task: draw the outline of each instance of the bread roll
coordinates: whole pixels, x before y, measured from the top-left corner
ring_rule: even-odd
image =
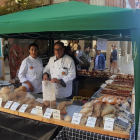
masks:
[[[14,91],[17,91],[15,92],[20,91],[27,92],[27,88],[23,86],[19,86],[21,87],[15,89]]]
[[[2,97],[3,98],[2,102],[6,102],[10,100],[10,98],[8,94],[3,94]]]
[[[1,90],[1,94],[3,95],[4,94],[9,94],[11,90],[9,87],[3,87]]]
[[[80,123],[80,124],[85,125],[86,125],[87,119],[88,118],[85,117],[81,118]]]
[[[31,99],[30,99],[26,102],[24,103],[27,104],[33,104],[35,102],[35,98]]]
[[[50,106],[50,101],[46,100],[44,102],[45,106],[48,106],[46,107]]]
[[[71,116],[67,116],[63,119],[66,120],[64,121],[71,122],[72,118]]]
[[[42,103],[41,102],[38,106],[42,107],[42,109],[43,109],[45,105]]]
[[[10,92],[9,95],[10,100],[14,100],[16,97],[16,93],[14,92]]]

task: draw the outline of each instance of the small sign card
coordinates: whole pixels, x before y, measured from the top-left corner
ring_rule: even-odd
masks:
[[[104,127],[105,130],[113,130],[114,120],[113,118],[105,118],[105,122]]]
[[[19,110],[20,113],[21,111],[23,114],[28,106],[27,104],[23,104]]]
[[[93,117],[88,117],[88,119],[86,125],[87,126],[91,127],[95,127],[96,122],[97,118]]]
[[[60,114],[60,110],[53,109],[53,118],[56,119],[60,120],[61,119]]]
[[[82,114],[78,113],[74,113],[71,123],[78,124],[79,124],[82,116]]]
[[[4,108],[10,108],[10,107],[13,102],[14,101],[9,101],[5,104]]]
[[[37,108],[33,108],[31,111],[31,115],[32,114],[36,115],[37,114],[36,109]]]
[[[15,102],[14,102],[11,107],[10,109],[15,111],[18,107],[20,104],[21,103]]]
[[[50,119],[51,115],[52,115],[53,109],[47,108],[45,112],[43,117],[46,118]]]
[[[2,104],[2,98],[0,98],[0,108]]]
[[[36,106],[36,111],[37,115],[42,116],[43,116],[43,114],[42,107],[40,106]]]

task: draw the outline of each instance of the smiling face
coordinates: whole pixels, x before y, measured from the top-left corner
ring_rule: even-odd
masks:
[[[58,44],[57,43],[54,47],[54,52],[55,56],[59,59],[64,55],[64,48],[62,48],[62,46]]]
[[[32,57],[36,59],[38,54],[38,50],[37,47],[33,46],[31,46],[29,52],[31,57]]]

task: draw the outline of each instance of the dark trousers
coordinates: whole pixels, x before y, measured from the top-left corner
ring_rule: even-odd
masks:
[[[4,62],[6,58],[6,56],[9,62],[9,55],[8,54],[4,54]]]

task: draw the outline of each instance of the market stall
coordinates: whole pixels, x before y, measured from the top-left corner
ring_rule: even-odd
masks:
[[[140,81],[139,78],[140,77],[139,70],[140,64],[138,63],[140,58],[139,54],[140,50],[139,46],[140,40],[139,42],[140,34],[139,14],[139,10],[126,9],[109,7],[95,6],[77,2],[70,1],[72,2],[68,2],[40,8],[29,10],[24,11],[0,17],[0,37],[17,38],[24,38],[29,39],[33,38],[46,39],[53,41],[55,39],[77,39],[86,40],[84,39],[90,40],[97,39],[98,37],[107,39],[110,41],[132,41],[133,51],[134,66],[135,80],[135,95],[136,109],[135,113],[136,129],[136,135],[138,130],[139,111],[139,94],[140,88],[138,85]],[[89,128],[88,131],[97,133],[101,132],[105,135],[110,135],[115,132],[119,138],[123,135],[123,138],[129,138],[129,133],[125,133],[120,136],[121,132],[116,133],[115,129],[111,134],[110,131],[100,131],[100,129],[93,128]],[[68,126],[66,122],[58,121],[54,119],[45,120],[47,122],[57,124],[57,125]],[[79,125],[73,125],[69,122],[69,127],[77,129],[87,130],[87,127]],[[33,118],[33,115],[21,113],[23,117],[27,117],[33,119],[39,119],[40,121],[45,119],[36,116],[36,114]],[[16,114],[22,116],[18,112],[5,109],[1,108],[1,111]],[[46,12],[50,14],[41,14]],[[73,7],[73,10],[70,8]]]

